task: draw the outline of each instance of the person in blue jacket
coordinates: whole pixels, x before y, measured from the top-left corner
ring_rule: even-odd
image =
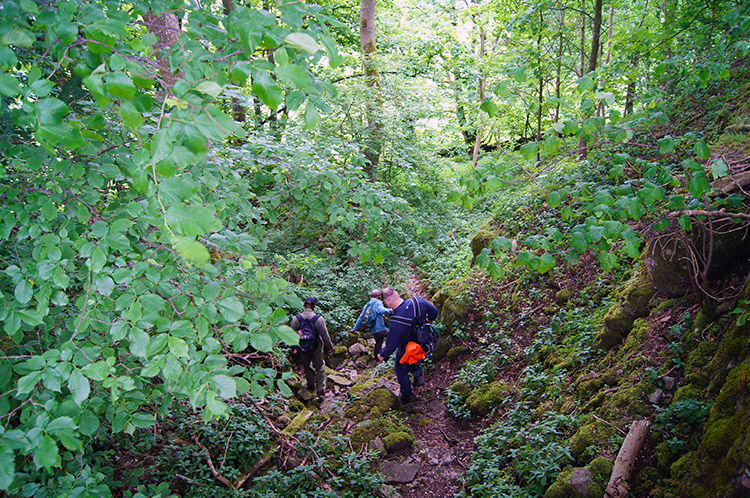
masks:
[[[382,294],[379,289],[373,289],[370,294],[370,299],[361,312],[353,328],[350,332],[356,332],[363,323],[367,323],[369,330],[375,341],[374,352],[373,356],[376,358],[380,351],[383,342],[387,335],[388,330],[385,325],[383,315],[392,313],[391,309],[384,306],[381,300]]]
[[[433,304],[418,296],[404,301],[393,288],[385,288],[382,292],[384,304],[394,310],[390,321],[386,345],[381,351],[377,358],[382,362],[395,352],[396,358],[394,369],[400,388],[399,400],[403,404],[417,400],[413,394],[410,373],[414,378],[414,385],[419,386],[424,384],[421,360],[415,364],[402,363],[398,362],[406,352],[406,345],[411,339],[412,331],[419,320],[433,321],[438,316],[438,310]],[[415,300],[419,303],[420,316],[417,315]]]

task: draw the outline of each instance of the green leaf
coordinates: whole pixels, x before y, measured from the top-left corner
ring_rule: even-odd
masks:
[[[317,125],[319,121],[319,114],[317,108],[309,100],[305,107],[305,111],[304,115],[305,121],[305,129],[310,130],[314,129]]]
[[[23,376],[18,381],[17,395],[21,395],[30,393],[34,389],[36,385],[42,377],[42,371],[36,371]]]
[[[10,45],[14,45],[18,47],[27,48],[31,47],[35,40],[34,36],[28,31],[19,29],[10,29],[3,34],[1,40],[3,44]]]
[[[595,86],[595,84],[592,78],[588,76],[581,77],[576,83],[578,89],[581,93],[593,90]]]
[[[106,82],[105,86],[110,95],[125,99],[132,99],[135,95],[137,90],[133,82],[127,74],[120,72],[111,72],[106,77]]]
[[[5,95],[11,97],[15,97],[21,94],[21,88],[19,85],[19,81],[14,77],[6,73],[0,73],[0,94]]]
[[[694,146],[694,150],[699,160],[704,161],[710,158],[710,150],[706,143],[702,140],[698,140]]]
[[[293,395],[293,393],[289,387],[283,379],[277,379],[276,382],[278,388],[281,395],[285,397],[289,397]]]
[[[198,84],[195,88],[197,91],[215,98],[219,96],[222,93],[223,89],[219,84],[214,81],[210,80],[204,80]]]
[[[77,428],[75,423],[71,417],[67,416],[63,416],[55,419],[50,422],[45,428],[46,431],[50,433],[58,436],[64,433],[72,434],[73,431]]]
[[[212,231],[218,231],[223,227],[218,221],[211,210],[203,206],[193,205],[178,205],[168,209],[165,216],[167,223],[183,235],[188,236],[197,236],[205,234]]]
[[[33,296],[33,290],[31,284],[24,278],[16,285],[14,294],[17,301],[22,304],[26,304],[30,301]]]
[[[524,158],[528,160],[534,159],[537,153],[537,142],[529,142],[520,147],[520,151]]]
[[[662,188],[653,186],[646,186],[638,191],[637,195],[643,203],[647,205],[651,205],[655,203],[663,197],[666,191]]]
[[[657,141],[659,148],[659,153],[671,153],[675,150],[675,145],[674,141],[671,136],[667,136]]]
[[[81,414],[79,422],[79,429],[81,433],[87,436],[92,436],[98,429],[100,424],[99,419],[93,412],[89,410],[84,410]]]
[[[137,130],[143,122],[143,114],[137,110],[130,100],[123,100],[120,105],[119,111],[123,124],[128,128],[133,131]]]
[[[231,296],[217,303],[217,308],[226,321],[233,322],[238,322],[243,316],[245,311],[242,302],[235,296]]]
[[[188,237],[177,236],[172,239],[173,246],[180,256],[188,262],[200,267],[210,260],[210,255],[206,247],[198,241]]]
[[[277,335],[282,342],[288,345],[293,346],[299,345],[299,334],[290,327],[286,325],[280,325],[276,330]]]
[[[111,371],[110,366],[104,361],[98,361],[85,366],[81,370],[87,377],[95,381],[102,381],[110,375]]]
[[[561,203],[562,201],[562,197],[559,192],[551,192],[547,197],[547,202],[550,208],[554,208],[558,207]]]
[[[712,176],[716,179],[720,178],[725,177],[729,174],[729,167],[722,158],[718,158],[710,163],[710,168]]]
[[[279,80],[289,86],[301,89],[307,88],[309,85],[309,79],[307,71],[298,65],[294,64],[288,64],[290,65],[278,66],[273,70]]]
[[[521,67],[522,68],[517,68],[513,70],[512,75],[514,79],[517,83],[523,83],[527,78],[526,72],[525,68]]]
[[[12,449],[4,445],[0,445],[0,490],[4,491],[8,491],[15,477],[15,468],[14,455]]]
[[[537,271],[543,274],[547,272],[551,269],[556,266],[556,259],[552,254],[548,253],[544,253],[541,257]]]
[[[264,352],[270,352],[273,348],[273,339],[269,334],[265,333],[256,333],[251,336],[250,341],[252,347],[259,351]]]
[[[687,215],[683,215],[678,219],[678,223],[682,230],[686,232],[692,229],[692,222],[689,216]]]
[[[211,382],[212,387],[216,390],[220,397],[227,399],[232,398],[236,396],[237,388],[235,380],[227,375],[220,374],[212,377]]]
[[[277,110],[279,106],[283,101],[283,93],[281,88],[270,76],[267,72],[255,70],[253,74],[252,90],[267,106],[273,110]]]
[[[168,341],[169,349],[171,353],[177,357],[182,358],[189,358],[189,346],[183,339],[171,336],[169,336]]]
[[[688,190],[696,199],[701,199],[704,194],[710,190],[710,185],[706,175],[704,171],[701,171],[694,173],[693,178],[689,179],[688,184]]]
[[[294,49],[300,50],[312,55],[322,49],[315,40],[309,35],[305,33],[291,33],[284,38],[284,42],[290,47]]]
[[[490,117],[494,117],[497,113],[499,109],[495,103],[489,98],[484,100],[480,107],[481,110],[487,113]]]
[[[58,467],[61,463],[61,459],[56,442],[49,436],[44,436],[34,452],[34,461],[38,469],[39,468],[43,467],[47,470],[50,471],[52,467]]]
[[[76,404],[81,405],[81,403],[87,399],[90,393],[90,387],[89,380],[82,374],[80,370],[74,368],[72,371],[68,380],[68,387],[73,395],[73,398]]]

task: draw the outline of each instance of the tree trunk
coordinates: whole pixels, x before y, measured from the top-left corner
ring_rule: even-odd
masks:
[[[473,166],[476,167],[479,159],[479,152],[481,148],[481,127],[479,122],[477,123],[476,138],[473,153]],[[480,28],[480,46],[479,51],[480,61],[484,60],[485,53],[486,35],[483,25]],[[479,85],[479,99],[480,105],[484,102],[485,96],[485,78],[483,74],[480,74]]]
[[[166,12],[157,17],[150,9],[143,17],[149,33],[156,36],[157,41],[154,46],[155,52],[156,64],[158,68],[161,82],[165,90],[171,89],[175,82],[181,78],[181,71],[176,74],[171,71],[168,57],[164,57],[161,51],[163,49],[172,47],[178,40],[181,29],[178,17],[174,14]]]
[[[366,140],[364,153],[366,160],[365,171],[372,179],[378,164],[383,142],[383,124],[380,115],[382,104],[382,94],[380,84],[380,79],[375,60],[377,49],[375,33],[375,9],[377,0],[362,0],[360,11],[360,38],[366,84],[371,89],[367,101],[368,136]]]
[[[245,107],[241,104],[239,99],[233,96],[231,100],[232,106],[232,115],[234,120],[241,123],[246,123],[246,111]],[[223,8],[223,12],[226,17],[234,10],[234,4],[233,0],[222,0]]]
[[[595,0],[594,9],[594,16],[592,28],[592,42],[588,68],[589,73],[596,70],[600,48],[600,34],[602,19],[602,0]],[[578,159],[581,161],[587,159],[587,142],[584,135],[579,136],[578,153]]]
[[[543,39],[542,34],[542,28],[544,24],[544,17],[543,12],[541,9],[539,13],[540,17],[540,29],[537,40],[538,62],[537,60],[538,68],[537,67],[539,83],[538,88],[538,100],[537,125],[536,140],[540,142],[541,138],[543,102],[543,87],[544,81],[542,63],[542,43]],[[541,162],[541,147],[537,147],[537,166],[539,166]]]
[[[586,21],[585,4],[585,0],[582,0],[581,27],[580,60],[580,72],[579,76],[582,77],[585,73],[585,33]]]
[[[561,82],[561,78],[562,60],[565,25],[565,11],[563,7],[561,11],[561,15],[559,33],[559,44],[557,56],[556,81],[555,82],[555,94],[557,101],[555,109],[555,116],[554,120],[556,124],[559,120],[560,116]]]

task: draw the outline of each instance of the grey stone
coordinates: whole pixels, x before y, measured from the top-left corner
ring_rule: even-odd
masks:
[[[328,374],[328,379],[335,384],[342,386],[350,386],[354,383],[350,379],[344,376],[339,374],[335,374],[331,373],[332,374]]]
[[[676,385],[676,379],[673,377],[667,377],[669,376],[661,378],[663,389],[669,391],[670,391],[674,389]]]
[[[385,455],[387,452],[383,441],[381,437],[379,437],[379,436],[374,439],[373,444],[374,449],[375,449],[382,454],[380,455]]]
[[[388,484],[404,484],[413,482],[419,469],[419,464],[400,464],[402,463],[388,461],[381,464],[379,468],[380,472],[384,475]]]
[[[589,484],[593,477],[593,475],[588,469],[584,468],[577,468],[572,471],[570,479],[571,485],[580,493],[585,496],[588,495],[588,488]]]
[[[360,343],[356,343],[349,347],[349,355],[355,358],[361,356],[368,354],[368,350],[366,346]]]
[[[654,392],[647,396],[650,403],[657,404],[662,398],[665,392],[661,389],[657,388]]]

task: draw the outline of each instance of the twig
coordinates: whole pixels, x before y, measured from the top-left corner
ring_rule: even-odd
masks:
[[[614,428],[621,433],[625,435],[628,434],[624,430],[617,426],[595,415],[593,415],[595,419],[605,423]]]
[[[79,330],[85,315],[88,302],[90,296],[91,278],[91,271],[92,273],[91,267],[89,267],[88,274],[86,295],[84,301],[84,303],[79,320],[73,333],[69,340],[73,339]]]
[[[209,451],[199,440],[197,436],[193,436],[193,440],[197,446],[205,452],[207,460],[208,465],[212,475],[219,481],[225,485],[230,489],[235,489],[231,483],[223,476],[217,471],[214,465]]]

